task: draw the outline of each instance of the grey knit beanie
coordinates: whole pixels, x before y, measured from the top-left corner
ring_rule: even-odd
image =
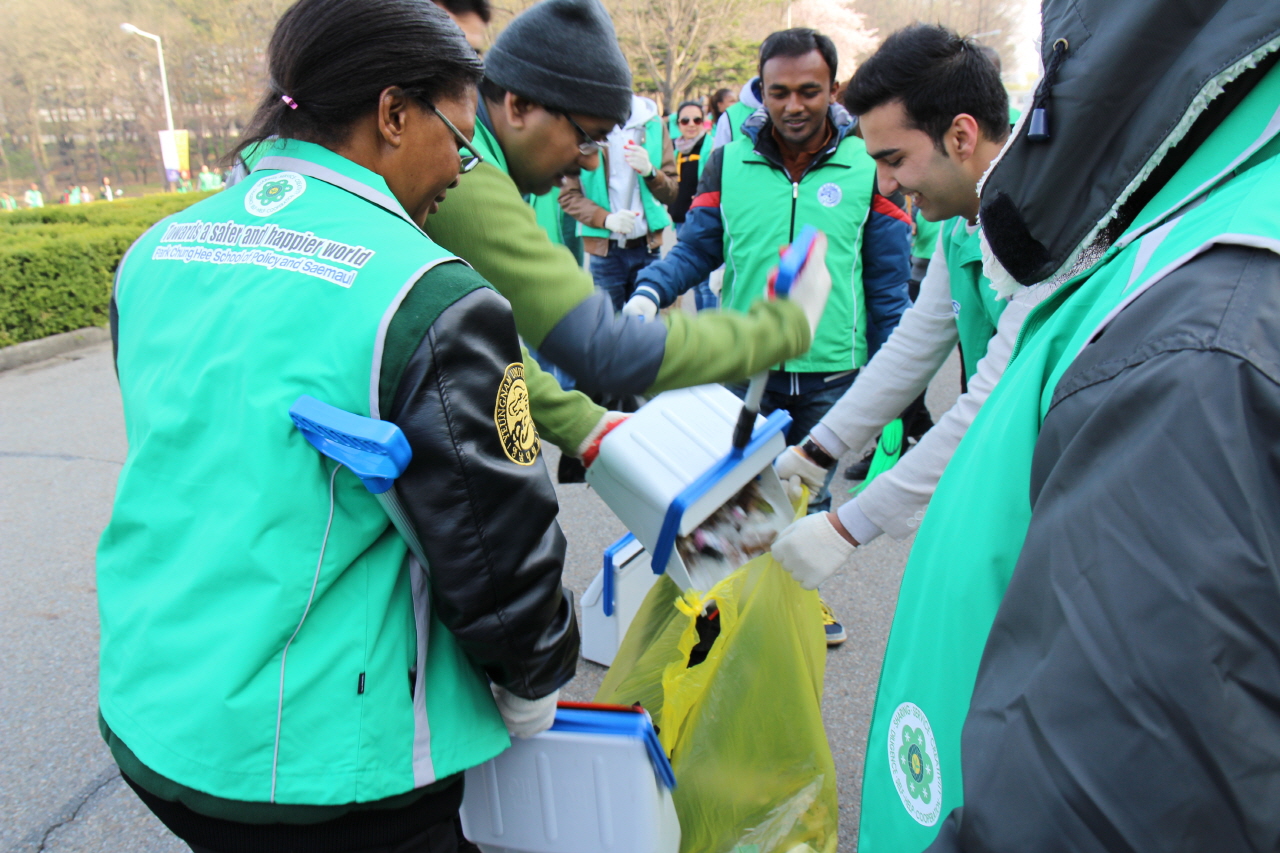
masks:
[[[608,13],[598,0],[543,0],[513,19],[485,56],[485,76],[494,84],[546,107],[610,119],[624,125],[631,112],[631,72],[618,44],[614,27]]]

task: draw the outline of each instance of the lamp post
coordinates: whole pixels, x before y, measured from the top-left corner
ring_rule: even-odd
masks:
[[[161,40],[159,36],[142,30],[130,23],[123,23],[119,26],[123,31],[153,40],[156,44],[159,62],[162,91],[168,129],[172,138],[174,126],[168,87],[167,82],[167,77]],[[168,182],[170,191],[174,188],[172,182]]]

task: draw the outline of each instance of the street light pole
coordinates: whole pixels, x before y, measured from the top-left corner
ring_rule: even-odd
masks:
[[[167,127],[172,137],[174,125],[167,80],[167,76],[161,39],[159,36],[142,30],[130,23],[123,23],[119,26],[123,31],[153,40],[156,44],[158,55],[163,98],[166,116]],[[172,191],[173,186],[171,181],[168,188]]]

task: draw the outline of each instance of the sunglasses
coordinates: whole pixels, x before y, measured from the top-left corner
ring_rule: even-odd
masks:
[[[474,147],[472,143],[433,105],[427,104],[428,108],[440,119],[456,138],[460,151],[468,152],[461,159],[460,173],[466,173],[471,171],[483,162],[483,158]]]
[[[702,123],[703,119],[700,115],[699,117],[683,117],[678,119],[678,123],[681,125],[686,125],[691,124]]]

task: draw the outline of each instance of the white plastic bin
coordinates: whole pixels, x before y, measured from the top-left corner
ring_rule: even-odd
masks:
[[[581,600],[583,613],[581,650],[584,658],[606,666],[611,666],[620,644],[645,597],[659,577],[653,573],[648,555],[634,535],[628,533],[605,550],[602,570],[589,585]]]
[[[661,393],[606,436],[601,444],[598,458],[587,471],[586,480],[651,555],[655,572],[667,571],[683,589],[694,586],[675,548],[675,537],[690,533],[757,476],[762,494],[773,508],[782,530],[792,517],[790,502],[770,463],[786,448],[785,432],[791,418],[781,410],[767,418],[757,417],[753,438],[741,456],[732,453],[732,435],[743,401],[722,386],[707,385]]]
[[[467,771],[461,817],[465,836],[487,853],[678,853],[681,832],[670,792],[675,780],[646,714],[628,709],[599,710],[561,705],[554,728],[528,740],[513,739],[512,747],[491,761]]]

